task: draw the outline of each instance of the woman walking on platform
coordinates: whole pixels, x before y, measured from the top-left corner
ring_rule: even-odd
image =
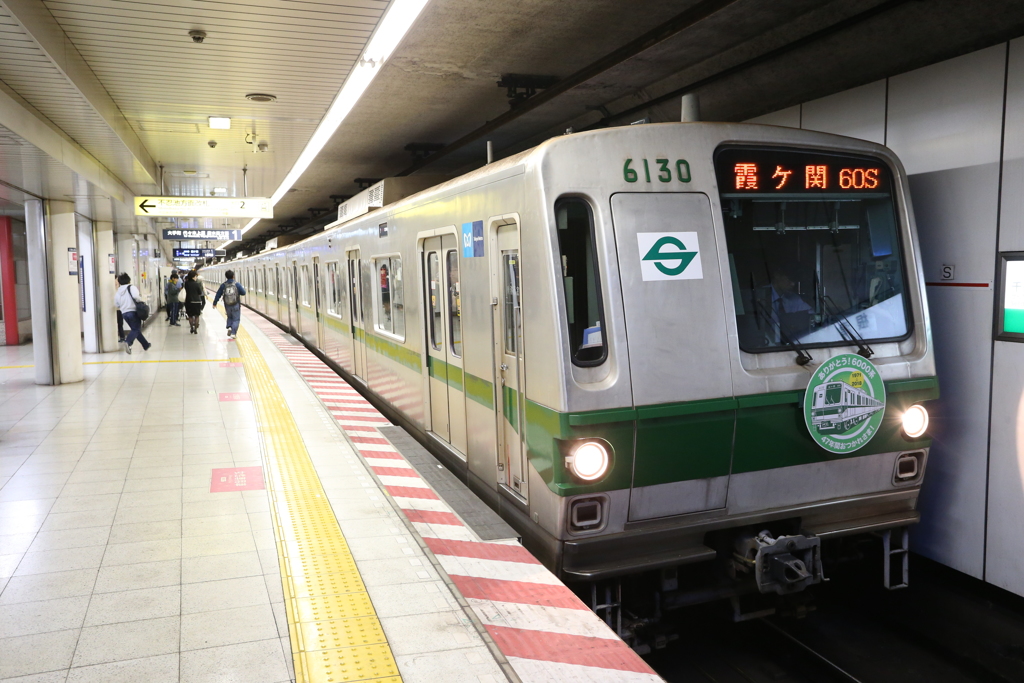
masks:
[[[197,279],[197,274],[195,270],[190,270],[186,276],[184,287],[186,294],[185,310],[190,326],[190,333],[194,334],[198,334],[199,320],[206,301],[205,292],[201,283]]]

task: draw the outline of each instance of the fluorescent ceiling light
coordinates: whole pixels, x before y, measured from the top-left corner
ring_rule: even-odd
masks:
[[[228,117],[209,116],[208,119],[210,129],[219,129],[228,130],[231,126],[231,119]]]
[[[334,134],[406,34],[429,0],[393,0],[358,61],[347,77],[341,89],[297,160],[278,188],[271,196],[272,204],[276,205],[301,176]],[[252,219],[242,230],[243,234],[252,228],[260,219]],[[225,242],[216,248],[223,249],[233,242]]]

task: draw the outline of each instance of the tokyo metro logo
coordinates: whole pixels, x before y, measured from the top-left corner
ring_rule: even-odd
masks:
[[[637,233],[640,258],[641,276],[644,281],[662,280],[703,279],[699,253],[698,238],[696,232],[674,232],[672,233]]]

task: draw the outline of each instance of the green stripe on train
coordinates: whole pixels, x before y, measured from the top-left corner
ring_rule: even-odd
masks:
[[[935,377],[887,382],[887,409],[877,436],[862,450],[838,457],[819,448],[808,435],[802,416],[803,391],[790,391],[648,406],[563,414],[527,400],[525,434],[531,461],[551,490],[564,495],[651,485],[764,470],[865,455],[928,447],[930,439],[909,440],[902,432],[900,415],[912,404],[938,398],[938,383]],[[565,451],[574,440],[599,437],[611,443],[614,453],[611,473],[598,484],[580,485],[563,469]]]
[[[493,384],[487,380],[468,373],[464,373],[462,369],[436,358],[428,356],[428,371],[430,376],[448,384],[459,391],[464,391],[467,397],[490,410],[494,410]]]

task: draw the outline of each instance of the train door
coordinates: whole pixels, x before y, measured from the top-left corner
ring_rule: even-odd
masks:
[[[526,460],[522,438],[525,412],[525,368],[523,344],[518,224],[498,226],[496,233],[497,249],[492,250],[492,291],[497,292],[498,306],[495,340],[496,377],[500,389],[497,393],[498,406],[499,473],[499,481],[523,497],[527,497]]]
[[[292,262],[291,285],[290,289],[292,305],[290,307],[290,313],[292,326],[296,334],[302,337],[301,311],[299,279],[299,266],[296,260]]]
[[[429,364],[430,404],[432,430],[462,454],[468,449],[464,380],[460,266],[457,241],[454,235],[427,238],[422,244],[424,284]]]
[[[316,339],[317,347],[323,350],[325,347],[324,322],[324,315],[321,285],[320,260],[318,256],[314,256],[313,261],[313,301],[316,325]]]
[[[699,193],[619,193],[612,196],[611,204],[628,344],[628,357],[634,403],[642,415],[636,424],[635,451],[629,520],[649,519],[725,507],[727,500],[736,417],[731,398],[733,393],[722,279],[711,204],[707,196]],[[700,400],[721,407],[696,413],[677,409],[675,405]],[[644,406],[662,406],[657,417],[644,417]],[[700,448],[688,448],[686,444],[700,444]]]
[[[443,279],[441,241],[438,237],[425,239],[422,246],[425,301],[424,306],[425,311],[428,358],[429,394],[431,421],[431,431],[446,441],[450,441],[448,413],[448,396],[444,302],[446,297]]]
[[[284,295],[282,288],[282,284],[280,274],[280,268],[276,263],[273,269],[273,273],[275,292],[275,301],[274,318],[280,322],[284,322],[285,318],[282,314],[282,299]]]
[[[352,336],[353,356],[353,374],[358,378],[365,381],[366,373],[366,365],[365,334],[363,326],[364,313],[360,282],[361,259],[359,250],[349,250],[347,254],[347,269],[350,327]]]

